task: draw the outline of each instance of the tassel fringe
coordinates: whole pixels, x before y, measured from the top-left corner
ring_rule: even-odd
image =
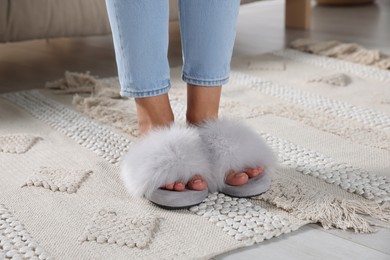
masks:
[[[354,43],[343,43],[336,41],[316,42],[309,39],[298,39],[291,42],[290,47],[301,51],[315,54],[323,56],[332,57],[345,60],[356,63],[375,66],[380,68],[390,70],[390,57],[387,55],[377,50],[370,50],[366,49],[361,46]]]
[[[299,219],[316,223],[320,223],[325,229],[336,228],[345,230],[352,229],[356,232],[361,233],[368,233],[376,231],[375,226],[379,226],[367,219],[367,216],[390,224],[390,206],[388,203],[381,205],[372,202],[360,200],[351,200],[342,198],[338,198],[309,186],[298,182],[284,176],[274,175],[271,184],[270,190],[264,194],[257,197],[254,199],[261,199],[287,211]]]
[[[45,83],[45,88],[53,89],[56,90],[56,93],[61,94],[88,93],[92,93],[93,89],[97,82],[95,77],[91,76],[89,70],[85,73],[81,73],[73,72],[66,71],[64,77],[64,78],[49,82]]]
[[[64,78],[51,82],[46,83],[45,87],[54,90],[58,94],[74,94],[72,102],[74,107],[79,111],[85,114],[91,118],[101,123],[117,128],[130,135],[137,137],[139,134],[137,115],[133,101],[120,96],[120,88],[117,80],[105,81],[99,80],[88,72],[84,73],[78,73],[66,71]],[[86,97],[78,95],[83,93],[86,94],[90,94],[90,96]]]

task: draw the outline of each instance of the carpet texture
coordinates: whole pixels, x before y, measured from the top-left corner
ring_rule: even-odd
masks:
[[[0,170],[0,259],[16,257],[55,259],[207,259],[216,255],[238,248],[252,245],[293,231],[308,223],[319,223],[325,228],[353,229],[357,232],[374,232],[376,225],[389,226],[390,217],[390,72],[376,67],[285,49],[233,63],[230,81],[224,88],[221,104],[221,116],[243,120],[257,130],[278,156],[279,165],[272,175],[271,189],[263,195],[249,199],[239,199],[216,193],[210,194],[204,202],[187,210],[163,210],[144,199],[133,198],[127,194],[119,176],[119,164],[129,145],[139,134],[137,127],[134,100],[120,97],[117,78],[100,79],[89,74],[65,72],[65,78],[47,84],[48,89],[16,92],[3,94],[0,99]],[[177,122],[185,123],[186,96],[185,83],[180,80],[181,67],[171,69],[171,102]]]

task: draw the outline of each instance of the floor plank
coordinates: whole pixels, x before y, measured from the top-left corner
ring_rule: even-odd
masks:
[[[363,245],[367,247],[381,252],[388,255],[390,260],[390,229],[384,228],[378,228],[378,231],[374,233],[363,234],[355,233],[352,231],[342,231],[335,229],[325,230],[320,226],[315,224],[311,224],[310,227],[329,234],[351,241],[357,244]]]
[[[359,260],[359,259],[364,260],[370,259],[374,260],[386,259],[390,259],[389,255],[352,242],[325,232],[322,232],[309,226],[305,226],[297,231],[283,236],[266,241],[260,244],[245,248],[236,250],[230,253],[220,255],[213,258],[217,260],[252,259],[270,259],[274,260],[297,259],[304,260],[321,259],[344,260],[350,259]]]

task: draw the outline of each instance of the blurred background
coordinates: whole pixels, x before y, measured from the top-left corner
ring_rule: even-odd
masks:
[[[43,87],[45,82],[61,78],[66,70],[81,72],[90,71],[93,76],[106,77],[117,75],[113,45],[104,0],[36,0],[32,1],[20,0],[0,0],[0,92],[4,92]],[[354,42],[368,48],[376,49],[390,54],[390,1],[386,0],[266,0],[255,1],[251,0],[242,0],[238,21],[236,41],[233,56],[233,60],[287,47],[292,40],[299,38],[308,38],[316,40],[337,40],[343,42]],[[177,5],[177,0],[170,0],[170,34],[169,59],[171,68],[182,64]]]

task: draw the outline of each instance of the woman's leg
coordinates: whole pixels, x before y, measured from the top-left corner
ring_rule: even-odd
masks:
[[[167,94],[170,87],[170,74],[167,56],[168,48],[168,29],[169,9],[167,0],[146,0],[142,1],[128,0],[107,0],[106,3],[112,32],[119,78],[121,89],[121,95],[135,98],[138,116],[138,122],[141,134],[144,134],[155,126],[168,125],[173,121],[173,115]]]
[[[197,124],[208,118],[216,118],[218,115],[219,102],[221,91],[221,86],[228,82],[230,70],[230,64],[236,33],[236,25],[240,3],[240,0],[199,0],[195,1],[179,0],[179,16],[182,45],[183,61],[182,78],[187,84],[188,95],[187,110],[187,120],[193,124]]]
[[[217,118],[222,85],[226,84],[229,79],[231,58],[233,50],[236,33],[236,26],[240,3],[240,0],[199,0],[195,1],[179,0],[179,13],[183,58],[183,63],[182,78],[187,84],[187,121],[191,124],[197,125],[206,119],[210,119]],[[248,178],[258,176],[264,170],[260,165],[257,169],[243,169],[245,172],[232,172],[227,177],[227,182],[232,185],[241,185],[247,182]]]
[[[138,123],[141,134],[145,134],[154,127],[170,125],[174,120],[174,118],[167,93],[171,87],[170,82],[170,70],[167,56],[168,50],[169,6],[168,0],[106,0],[106,4],[113,37],[119,79],[121,87],[121,95],[135,98],[138,117]],[[195,176],[188,184],[188,188],[203,190],[208,186],[203,179]],[[172,184],[168,184],[166,188],[179,191],[184,190],[185,184],[180,182]]]
[[[168,48],[168,35],[169,9],[167,0],[145,0],[141,1],[133,0],[106,0],[106,4],[107,8],[112,32],[122,96],[141,98],[155,96],[167,93],[170,87],[170,74],[167,56]]]

